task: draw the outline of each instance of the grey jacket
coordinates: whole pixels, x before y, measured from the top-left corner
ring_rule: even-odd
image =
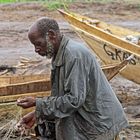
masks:
[[[119,132],[128,125],[123,109],[121,105],[111,87],[96,60],[95,56],[91,53],[89,49],[82,44],[69,39],[67,37],[63,36],[58,52],[54,61],[52,61],[52,76],[51,74],[52,82],[52,96],[41,99],[41,98],[36,99],[36,117],[38,122],[41,120],[50,120],[55,119],[56,125],[56,140],[107,140],[111,140]]]

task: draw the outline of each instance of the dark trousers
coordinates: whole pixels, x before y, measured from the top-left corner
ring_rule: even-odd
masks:
[[[41,124],[37,124],[37,126],[35,128],[35,132],[37,137],[41,140],[56,140],[55,131],[55,123],[53,122],[44,122]]]

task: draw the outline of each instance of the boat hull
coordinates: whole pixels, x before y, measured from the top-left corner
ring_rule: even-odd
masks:
[[[112,45],[109,44],[94,37],[93,36],[83,32],[79,30],[76,30],[80,36],[88,45],[93,51],[97,56],[97,57],[101,59],[102,63],[102,65],[107,65],[112,64],[119,63],[123,61],[128,57],[132,54],[131,53],[124,51],[122,50],[124,49],[118,49]],[[139,73],[140,67],[140,57],[136,56],[134,56],[130,61],[125,69],[121,70],[120,73],[121,75],[127,79],[135,82],[139,84],[140,84],[140,71]]]
[[[128,57],[133,54],[134,56],[129,63],[125,69],[120,72],[121,75],[127,79],[135,82],[139,84],[140,84],[140,71],[139,73],[140,65],[140,45],[132,43],[124,39],[127,35],[132,35],[136,36],[139,35],[140,37],[140,33],[132,31],[128,29],[107,24],[104,22],[99,21],[75,14],[76,13],[68,13],[64,11],[60,10],[59,11],[64,17],[72,26],[74,29],[78,34],[94,52],[102,62],[103,65],[107,65],[119,63],[126,59]]]

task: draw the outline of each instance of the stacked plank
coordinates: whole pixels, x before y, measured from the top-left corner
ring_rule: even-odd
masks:
[[[17,76],[9,77],[11,76],[0,77],[0,107],[1,117],[4,116],[9,116],[10,113],[15,114],[19,110],[17,106],[16,105],[16,100],[19,98],[23,98],[29,96],[39,97],[48,96],[50,95],[51,86],[50,85],[50,76],[45,74],[40,74],[42,75],[37,75],[21,76]]]

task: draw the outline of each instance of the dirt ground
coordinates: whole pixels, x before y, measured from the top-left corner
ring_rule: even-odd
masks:
[[[31,58],[33,60],[41,60],[43,65],[40,68],[32,69],[27,72],[23,70],[18,72],[18,74],[26,74],[39,73],[39,71],[44,72],[49,72],[49,67],[46,71],[45,65],[50,63],[45,59],[47,58],[43,58],[35,54],[33,46],[29,42],[27,37],[27,33],[30,26],[37,18],[44,16],[52,17],[56,19],[60,26],[62,32],[72,38],[82,42],[74,32],[70,26],[57,11],[49,11],[38,3],[23,3],[21,4],[14,4],[0,5],[0,65],[5,65],[14,66],[18,64],[22,56],[23,57]],[[113,2],[115,3],[105,4],[94,3],[90,4],[80,3],[72,4],[68,7],[72,11],[87,16],[96,18],[106,22],[118,25],[135,30],[140,32],[140,10],[138,5],[131,5],[123,3],[117,3]],[[123,106],[128,117],[129,121],[136,121],[140,122],[140,85],[134,83],[125,79],[119,75],[118,75],[110,82],[117,95]],[[138,127],[137,123],[134,127],[127,130],[127,135],[129,140],[140,140],[140,124]],[[45,70],[40,70],[43,68]]]

